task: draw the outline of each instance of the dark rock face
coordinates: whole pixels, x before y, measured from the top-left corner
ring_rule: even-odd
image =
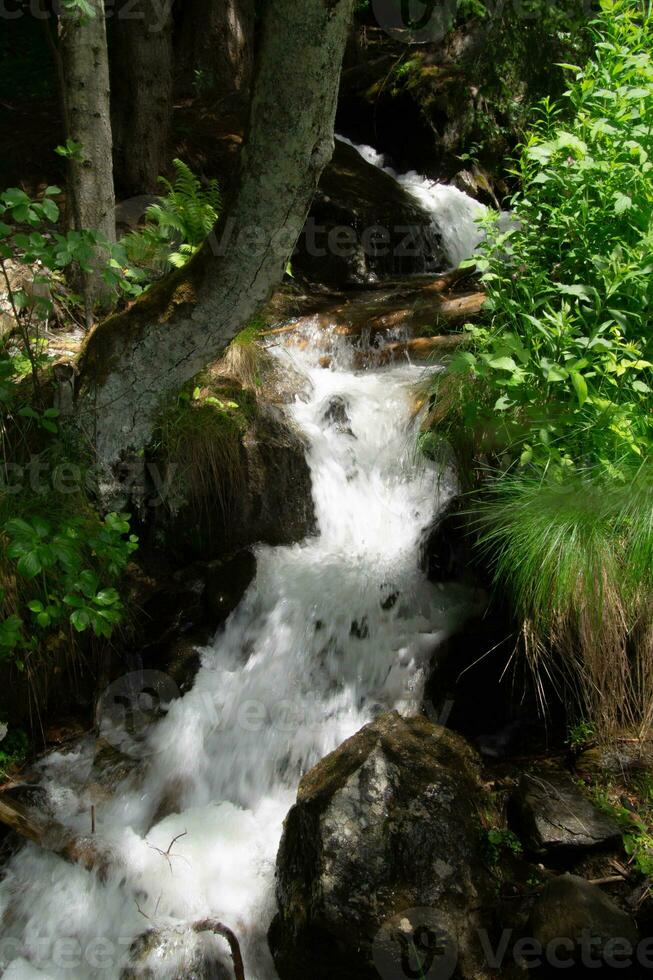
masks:
[[[187,560],[205,562],[226,556],[259,542],[275,545],[290,544],[301,540],[314,531],[315,521],[310,470],[305,456],[306,446],[303,437],[287,418],[282,408],[264,403],[259,403],[254,417],[243,434],[238,447],[238,486],[233,488],[224,507],[219,504],[216,491],[208,485],[202,499],[189,504],[182,486],[180,497],[171,507],[162,510],[157,518],[166,548]]]
[[[576,849],[587,849],[603,847],[618,843],[622,837],[619,828],[612,819],[599,811],[565,771],[545,770],[540,775],[523,774],[514,802],[515,816],[526,844],[536,852],[564,852]]]
[[[364,285],[384,277],[438,271],[446,265],[440,237],[432,225],[431,217],[408,192],[389,175],[368,162],[350,145],[337,139],[333,159],[324,172],[305,227],[293,257],[293,265],[314,280],[332,285]]]
[[[280,980],[378,980],[377,964],[395,956],[399,938],[409,942],[427,927],[443,969],[452,967],[446,975],[464,980],[486,976],[476,934],[485,924],[491,883],[481,855],[482,840],[478,812],[482,800],[476,753],[461,738],[421,717],[406,719],[391,711],[361,730],[305,775],[299,787],[297,802],[287,817],[277,862],[277,894],[279,910],[268,935]]]
[[[241,500],[242,513],[232,515],[232,548],[245,547],[256,541],[262,541],[274,545],[288,544],[301,540],[315,530],[315,520],[310,472],[305,455],[306,446],[303,437],[288,421],[282,411],[272,406],[263,406],[255,426],[243,441],[247,460],[247,489]]]
[[[550,881],[536,902],[531,914],[528,934],[548,952],[547,960],[553,954],[567,962],[567,971],[573,962],[588,968],[588,976],[596,975],[603,976],[606,968],[613,968],[608,971],[626,977],[636,976],[624,967],[623,957],[634,959],[633,953],[638,941],[638,933],[634,921],[596,886],[577,876],[566,874]],[[560,967],[556,971],[551,963],[551,976],[560,974]],[[593,966],[588,961],[588,956],[592,956]],[[626,952],[626,947],[630,947],[630,957]],[[583,948],[585,953],[585,961],[583,964]]]

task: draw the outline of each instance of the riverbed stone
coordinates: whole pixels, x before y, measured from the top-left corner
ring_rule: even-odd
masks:
[[[324,171],[305,227],[293,255],[293,267],[316,281],[333,286],[367,285],[385,277],[439,271],[447,266],[440,234],[435,228],[432,217],[408,191],[389,174],[365,160],[353,146],[337,138],[332,160]]]
[[[486,976],[477,933],[488,924],[492,880],[483,859],[480,810],[489,805],[479,781],[479,757],[460,736],[420,717],[406,719],[391,711],[359,731],[305,775],[298,790],[297,802],[287,816],[277,861],[277,895],[279,910],[268,935],[280,980],[374,980],[399,967],[400,943],[427,937],[443,967],[461,980],[478,980]]]
[[[514,819],[524,842],[536,853],[551,852],[564,852],[605,847],[618,844],[621,838],[620,829],[612,818],[598,810],[569,774],[562,770],[546,769],[540,772],[522,775],[513,803]]]
[[[627,947],[634,951],[638,942],[638,930],[632,918],[620,908],[597,886],[580,877],[570,874],[564,874],[548,882],[532,909],[528,934],[546,950],[556,953],[560,957],[582,965],[583,951],[586,959],[590,954],[594,959],[594,966],[585,963],[595,974],[601,966],[611,967],[622,976],[632,976],[624,971],[625,967],[612,966],[611,958],[615,956],[615,963],[621,954],[628,955]]]

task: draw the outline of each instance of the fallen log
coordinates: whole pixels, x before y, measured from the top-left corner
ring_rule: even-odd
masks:
[[[44,849],[58,855],[68,862],[80,864],[88,870],[97,870],[104,876],[112,861],[109,849],[93,836],[76,835],[71,830],[52,818],[37,814],[19,802],[11,799],[4,794],[0,794],[0,823],[8,827],[25,839],[36,843]]]
[[[356,353],[354,360],[357,369],[373,364],[384,365],[409,357],[421,360],[425,360],[431,357],[442,356],[450,353],[459,347],[467,338],[465,334],[451,334],[431,337],[420,337],[405,341],[396,342],[388,344],[380,350],[375,352],[360,351]]]
[[[442,301],[435,309],[436,318],[447,322],[451,322],[476,316],[480,313],[485,301],[485,292],[477,291],[472,293],[467,294]]]

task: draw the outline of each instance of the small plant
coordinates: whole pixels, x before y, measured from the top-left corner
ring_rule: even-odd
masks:
[[[508,851],[515,856],[521,855],[523,851],[523,847],[519,839],[515,833],[508,829],[492,828],[486,831],[486,841],[488,853],[488,858],[491,864],[497,864],[503,852]]]
[[[653,880],[653,785],[650,774],[644,773],[628,777],[625,786],[615,786],[608,783],[598,784],[588,789],[596,807],[613,818],[622,830],[624,849],[633,867],[643,876]]]
[[[85,516],[62,516],[58,521],[37,516],[11,518],[3,523],[2,578],[12,586],[0,590],[0,608],[6,615],[0,623],[0,660],[12,656],[20,669],[24,668],[26,657],[37,652],[48,634],[67,623],[79,634],[90,629],[98,637],[109,637],[122,618],[124,610],[119,594],[113,584],[120,577],[137,545],[137,538],[129,533],[128,515],[109,514],[103,521],[90,512]]]
[[[132,232],[123,238],[121,244],[130,263],[145,270],[151,275],[160,275],[171,267],[180,267],[184,265],[209,235],[218,218],[222,204],[218,182],[212,179],[205,186],[182,160],[175,159],[173,163],[176,173],[173,183],[162,177],[158,178],[165,192],[157,203],[150,205],[145,212],[146,224],[142,229]]]
[[[570,728],[567,739],[567,745],[574,751],[580,751],[592,745],[596,740],[596,728],[594,724],[583,720]]]
[[[29,750],[29,744],[27,734],[21,729],[9,729],[6,723],[0,723],[0,778],[7,779],[11,772],[19,768],[26,760]]]

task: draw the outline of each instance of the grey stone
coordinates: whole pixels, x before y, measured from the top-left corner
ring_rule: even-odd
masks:
[[[529,934],[545,948],[550,944],[567,940],[567,955],[581,953],[583,948],[590,950],[596,960],[604,959],[604,965],[610,966],[606,956],[620,953],[615,941],[620,940],[635,948],[638,941],[638,932],[635,924],[629,915],[618,907],[600,888],[577,876],[565,874],[548,882],[532,909],[529,925]],[[569,949],[569,944],[573,945],[574,949]]]
[[[462,738],[420,717],[405,719],[391,711],[361,730],[305,775],[299,787],[297,802],[287,817],[277,862],[277,893],[279,912],[269,932],[270,943],[280,980],[379,980],[378,961],[397,955],[397,941],[428,926],[432,937],[438,938],[438,954],[457,963],[457,980],[486,977],[478,934],[487,924],[492,882],[483,861],[480,810],[488,806],[478,779],[478,757]]]
[[[538,774],[523,774],[515,799],[515,813],[521,835],[527,845],[537,852],[605,847],[618,843],[621,837],[618,825],[607,815],[599,811],[567,772],[557,770],[545,770]]]

